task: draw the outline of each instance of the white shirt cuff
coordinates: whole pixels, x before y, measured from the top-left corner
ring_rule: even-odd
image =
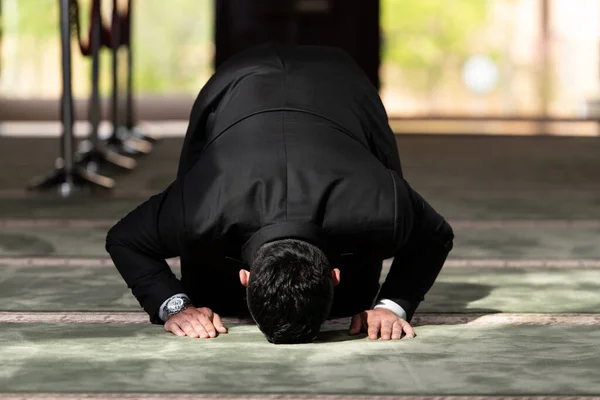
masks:
[[[374,307],[374,309],[379,308],[384,308],[389,310],[393,312],[400,318],[406,320],[407,318],[407,314],[406,312],[401,306],[394,302],[388,299],[381,299],[378,304]]]
[[[166,309],[166,304],[174,297],[178,296],[182,296],[190,300],[188,296],[184,293],[179,293],[170,297],[163,302],[159,309],[159,313],[158,315],[160,319],[164,322],[168,321],[167,320]]]

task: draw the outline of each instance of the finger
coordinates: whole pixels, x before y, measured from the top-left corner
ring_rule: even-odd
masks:
[[[413,338],[415,337],[415,333],[414,330],[408,322],[404,321],[402,323],[402,328],[405,333],[407,338]]]
[[[169,323],[171,324],[165,324],[165,330],[174,334],[177,336],[185,336],[185,333],[177,324],[173,323]]]
[[[204,314],[199,314],[198,319],[199,323],[202,325],[207,336],[212,338],[216,337],[216,331],[212,321],[211,321],[209,317]],[[206,336],[201,336],[204,337]]]
[[[361,314],[357,314],[352,317],[350,326],[349,331],[349,335],[354,335],[359,334],[362,326],[362,323]]]
[[[391,339],[392,331],[392,326],[394,322],[393,320],[385,319],[384,319],[381,324],[381,338],[384,340],[389,340]]]
[[[190,322],[186,320],[182,321],[184,322],[179,323],[180,328],[184,331],[186,335],[190,337],[197,338],[199,337],[199,334]]]
[[[392,329],[392,338],[393,340],[397,340],[400,339],[403,331],[401,322],[402,321],[398,320],[394,322]]]
[[[227,329],[224,325],[219,315],[215,313],[213,317],[213,324],[218,332],[221,333],[227,333]]]
[[[208,338],[209,336],[206,329],[204,325],[199,319],[197,315],[193,315],[189,318],[188,322],[193,326],[194,330],[198,333],[198,337],[204,338]]]
[[[373,319],[370,321],[368,321],[368,333],[369,339],[376,340],[381,326],[381,320],[379,319]]]

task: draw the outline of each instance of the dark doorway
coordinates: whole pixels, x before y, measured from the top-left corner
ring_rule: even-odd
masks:
[[[216,50],[215,63],[217,67],[224,61],[236,53],[249,47],[267,42],[273,42],[285,44],[304,44],[337,46],[348,52],[356,61],[375,85],[379,89],[380,44],[379,21],[379,0],[215,0],[216,19],[215,38]]]

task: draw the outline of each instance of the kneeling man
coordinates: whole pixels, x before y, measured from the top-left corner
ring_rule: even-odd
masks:
[[[270,343],[300,343],[314,340],[326,318],[352,317],[349,334],[367,332],[370,339],[397,339],[415,336],[410,319],[439,274],[453,243],[453,231],[447,222],[404,180],[396,143],[377,90],[350,57],[340,50],[326,47],[265,45],[243,52],[220,67],[199,94],[193,106],[175,180],[164,191],[143,203],[112,227],[107,236],[106,248],[131,291],[154,324],[162,324],[174,335],[207,338],[226,332],[220,316],[251,316]],[[181,280],[174,275],[165,259],[180,256]],[[395,258],[382,286],[379,282],[384,258]]]

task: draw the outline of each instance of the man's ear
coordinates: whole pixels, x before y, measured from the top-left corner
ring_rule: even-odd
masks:
[[[333,280],[334,286],[337,286],[339,284],[340,280],[340,270],[336,268],[334,268],[333,270],[332,268],[331,275]]]
[[[239,276],[241,284],[245,287],[248,287],[248,285],[250,273],[248,270],[242,269],[239,272]]]

